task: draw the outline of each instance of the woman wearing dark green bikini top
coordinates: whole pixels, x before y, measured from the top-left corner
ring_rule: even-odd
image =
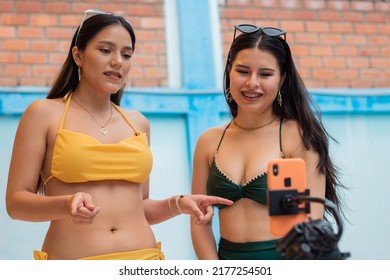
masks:
[[[307,181],[312,196],[325,197],[339,206],[339,200],[336,189],[340,186],[336,170],[329,156],[328,145],[329,137],[320,120],[312,111],[310,97],[295,67],[284,30],[271,27],[262,28],[247,24],[235,26],[233,41],[229,51],[224,74],[224,93],[233,119],[229,124],[212,128],[204,132],[199,139],[195,150],[192,189],[193,194],[212,194],[235,201],[232,206],[220,206],[219,217],[220,237],[217,247],[211,223],[200,225],[192,221],[191,230],[194,248],[199,259],[281,259],[276,250],[277,237],[271,234],[266,197],[267,185],[267,165],[270,160],[280,157],[293,158],[301,158],[305,161]],[[310,215],[315,219],[324,217],[324,208],[320,205],[312,204]]]

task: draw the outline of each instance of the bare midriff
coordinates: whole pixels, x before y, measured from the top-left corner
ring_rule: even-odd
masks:
[[[69,195],[78,192],[89,193],[92,197],[94,205],[102,208],[91,224],[84,224],[74,223],[71,217],[51,222],[41,250],[47,253],[49,259],[74,259],[105,254],[138,250],[156,247],[156,240],[149,224],[145,217],[143,205],[142,190],[140,184],[131,183],[126,181],[107,181],[91,182],[79,184],[67,184],[54,179],[46,189],[46,196]]]

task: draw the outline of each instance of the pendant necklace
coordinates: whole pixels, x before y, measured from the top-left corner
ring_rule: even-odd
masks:
[[[251,131],[259,129],[265,127],[269,125],[275,121],[277,117],[275,116],[276,117],[269,122],[260,126],[254,127],[252,128],[248,128],[240,126],[236,121],[236,119],[233,120],[233,123],[239,128],[246,131]]]
[[[100,124],[91,112],[90,112],[83,106],[74,98],[73,99],[74,101],[91,116],[96,123],[101,127],[100,132],[101,134],[106,135],[108,134],[108,131],[106,127],[110,121],[112,117],[112,104],[111,107],[110,116],[106,123],[103,125]]]

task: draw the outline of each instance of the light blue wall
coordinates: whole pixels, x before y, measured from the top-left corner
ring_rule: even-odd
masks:
[[[390,229],[386,213],[390,213],[390,204],[387,200],[390,196],[387,169],[390,165],[390,150],[388,146],[390,135],[390,95],[388,89],[382,89],[383,95],[377,90],[376,96],[364,96],[362,91],[351,91],[339,94],[335,91],[313,90],[315,99],[321,106],[326,127],[339,143],[331,143],[331,153],[341,172],[343,180],[349,189],[342,194],[348,209],[347,213],[350,223],[345,223],[345,229],[340,245],[341,250],[352,252],[352,259],[390,259],[390,247],[388,240]],[[171,195],[190,192],[192,154],[197,135],[211,126],[222,124],[228,120],[227,108],[222,94],[217,92],[204,92],[157,90],[144,91],[134,89],[125,93],[123,106],[139,110],[147,116],[151,123],[151,146],[154,156],[154,165],[151,177],[151,198],[165,198]],[[11,89],[3,88],[0,92],[0,127],[2,132],[0,136],[0,197],[4,197],[8,169],[14,135],[20,116],[24,109],[33,99],[43,97],[46,89],[36,89],[39,93],[28,94],[32,89],[15,88]],[[1,229],[0,250],[0,259],[32,259],[31,251],[40,248],[47,224],[31,223],[10,220],[5,212],[4,199],[0,203],[0,221]],[[162,224],[153,226],[157,239],[162,241],[165,253],[169,259],[195,259],[190,237],[188,216],[180,216]],[[11,96],[10,90],[14,91]]]

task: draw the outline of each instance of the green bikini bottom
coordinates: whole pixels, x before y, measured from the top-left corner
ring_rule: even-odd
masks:
[[[218,255],[220,260],[285,260],[285,258],[281,256],[277,253],[276,248],[277,239],[273,240],[263,241],[257,242],[237,243],[226,240],[221,237],[219,242]]]

